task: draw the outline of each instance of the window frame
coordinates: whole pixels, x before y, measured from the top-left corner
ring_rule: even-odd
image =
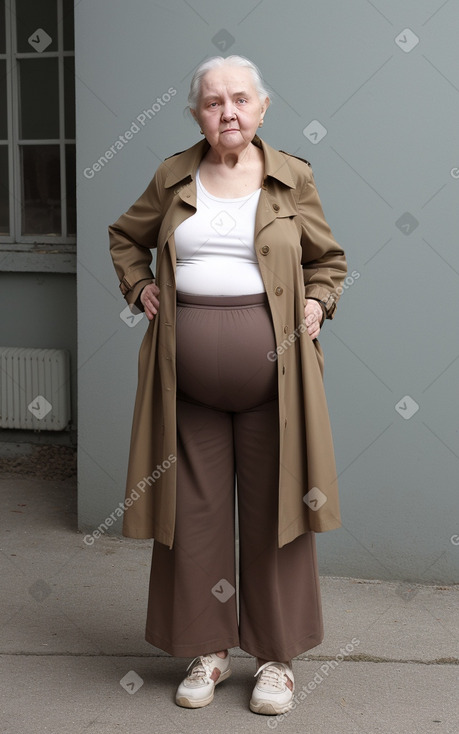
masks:
[[[19,137],[20,127],[20,95],[19,60],[24,59],[34,59],[37,55],[38,51],[17,52],[16,0],[9,0],[5,5],[5,53],[0,55],[0,60],[6,60],[7,136],[7,141],[0,144],[8,146],[8,164],[10,235],[0,234],[0,270],[19,270],[75,272],[74,258],[70,256],[75,253],[76,235],[67,234],[66,175],[66,145],[76,145],[75,138],[65,138],[65,72],[65,58],[75,58],[75,50],[64,51],[63,0],[55,0],[57,7],[57,51],[44,51],[39,53],[40,58],[56,58],[58,65],[59,128],[59,138],[32,140],[24,140]],[[21,147],[28,145],[59,145],[60,161],[61,234],[53,235],[22,235],[22,188]],[[47,263],[40,267],[38,254],[46,256]],[[35,254],[28,262],[24,260],[30,254]]]

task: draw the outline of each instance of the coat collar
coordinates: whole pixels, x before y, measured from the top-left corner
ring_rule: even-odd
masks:
[[[205,139],[200,141],[190,148],[167,159],[165,162],[169,170],[165,182],[165,188],[172,187],[187,178],[195,179],[196,173],[200,163],[205,154],[209,149],[209,143]],[[265,163],[265,182],[268,177],[275,178],[290,188],[294,188],[295,184],[286,154],[281,153],[270,146],[257,136],[255,136],[252,142],[263,151]]]

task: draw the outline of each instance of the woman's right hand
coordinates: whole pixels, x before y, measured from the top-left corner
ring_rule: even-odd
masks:
[[[156,284],[152,283],[143,288],[140,295],[140,300],[144,308],[147,318],[151,321],[157,313],[159,308],[159,296],[160,290]]]

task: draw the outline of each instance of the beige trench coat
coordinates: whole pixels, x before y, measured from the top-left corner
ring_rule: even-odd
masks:
[[[304,331],[304,308],[305,296],[323,301],[327,317],[333,317],[346,270],[344,252],[334,239],[325,219],[310,167],[306,162],[272,148],[256,136],[253,142],[264,150],[265,173],[256,216],[255,248],[271,311],[277,346],[276,354],[269,357],[277,359],[280,439],[278,543],[280,548],[308,530],[323,532],[340,526],[337,480],[331,432],[322,376],[323,358],[320,345]],[[169,547],[173,547],[176,503],[176,381],[175,340],[176,306],[174,233],[178,225],[196,211],[196,170],[209,145],[204,139],[184,152],[171,157],[161,164],[145,192],[109,229],[111,253],[122,291],[127,303],[142,308],[139,299],[142,288],[154,279],[160,289],[160,306],[158,314],[149,325],[140,348],[138,382],[132,429],[123,529],[125,536],[136,538],[154,538]],[[151,248],[157,247],[156,275],[151,272]]]

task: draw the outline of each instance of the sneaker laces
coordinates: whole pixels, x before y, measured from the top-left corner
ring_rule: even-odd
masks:
[[[187,672],[192,666],[194,666],[187,677],[189,680],[198,681],[202,681],[210,682],[213,669],[211,665],[213,661],[211,656],[198,656],[193,659],[187,668]]]
[[[260,674],[259,682],[263,685],[268,686],[276,690],[283,691],[287,687],[286,680],[287,676],[283,665],[281,669],[277,663],[267,662],[258,669],[254,676],[255,678]]]

